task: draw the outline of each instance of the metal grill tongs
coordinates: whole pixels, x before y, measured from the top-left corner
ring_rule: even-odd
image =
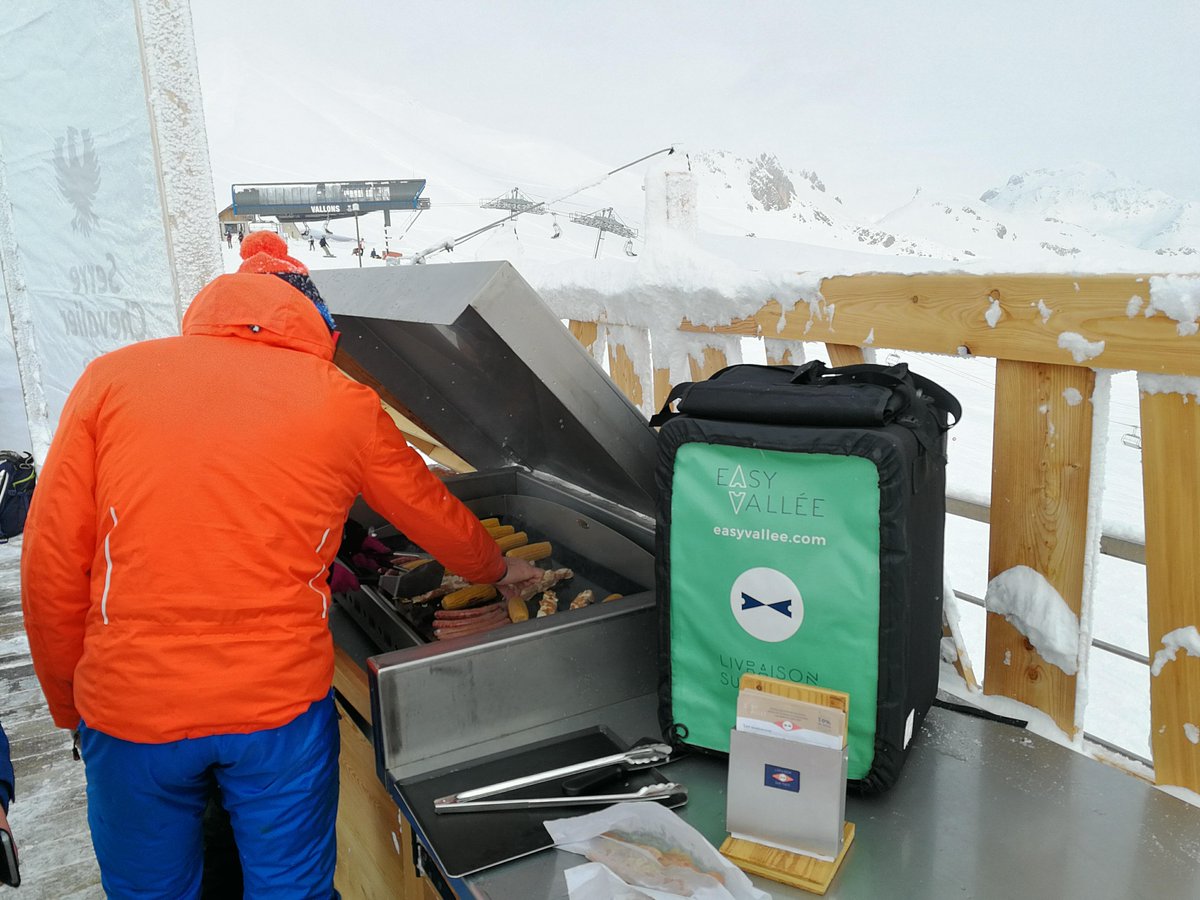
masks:
[[[472,812],[498,810],[531,809],[562,806],[599,805],[628,801],[664,800],[671,797],[686,796],[687,790],[684,785],[671,782],[651,784],[636,790],[622,793],[487,800],[483,799],[534,785],[607,767],[649,768],[670,760],[671,748],[668,744],[656,743],[636,747],[627,751],[472,789],[434,800],[435,813]]]

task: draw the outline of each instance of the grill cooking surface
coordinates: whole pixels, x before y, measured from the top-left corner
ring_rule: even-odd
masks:
[[[512,526],[514,532],[525,532],[528,537],[527,546],[545,541],[550,543],[552,554],[547,558],[536,560],[533,564],[544,570],[571,569],[572,578],[557,583],[551,589],[557,597],[557,615],[571,615],[570,602],[584,591],[592,591],[593,603],[599,603],[612,594],[629,595],[645,589],[628,578],[603,567],[555,541],[553,536],[539,530],[519,517],[502,513],[495,517],[481,516],[485,519],[499,518],[501,525]],[[396,579],[370,569],[368,559],[363,555],[343,552],[338,557],[365,584],[375,585],[390,607],[425,641],[434,641],[435,613],[444,607],[441,596],[417,603],[411,597],[395,596],[387,589]],[[401,534],[392,534],[378,539],[396,555],[429,556]],[[544,594],[539,592],[525,601],[530,618],[536,618]],[[502,597],[470,602],[470,608],[496,604],[507,605]],[[420,586],[420,590],[428,591],[441,580],[435,578],[433,583]],[[406,570],[400,566],[394,566],[386,571],[403,574]],[[375,560],[387,559],[383,554],[373,554]],[[508,623],[507,617],[500,626]]]

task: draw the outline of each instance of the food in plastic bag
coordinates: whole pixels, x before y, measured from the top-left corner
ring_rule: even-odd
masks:
[[[642,895],[652,897],[688,897],[697,900],[769,900],[769,895],[753,886],[746,875],[722,857],[703,836],[668,809],[653,803],[627,803],[614,806],[585,816],[547,821],[545,825],[559,849],[581,854],[593,862],[601,864],[619,879],[617,883],[644,889]],[[571,898],[592,896],[581,885],[579,893],[572,891]],[[586,884],[591,885],[598,876],[593,875]]]

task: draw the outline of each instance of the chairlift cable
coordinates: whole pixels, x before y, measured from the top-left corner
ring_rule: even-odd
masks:
[[[555,199],[538,203],[521,212],[529,212],[558,203],[601,184],[610,176],[663,153],[675,153],[673,145],[645,155],[631,162],[624,164],[605,173],[598,178],[580,186]],[[507,222],[516,217],[510,214],[489,224],[476,229],[460,237],[444,241],[422,251],[414,257],[414,263],[423,263],[426,258],[435,253],[446,250],[451,251],[458,245]]]
[[[397,239],[398,245],[400,241],[402,241],[424,210],[418,208],[405,226],[403,231]]]

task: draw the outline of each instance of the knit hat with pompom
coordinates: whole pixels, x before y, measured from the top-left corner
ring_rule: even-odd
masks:
[[[238,270],[239,273],[272,274],[286,281],[307,297],[315,306],[331,332],[335,331],[337,326],[327,307],[309,276],[309,270],[303,263],[289,255],[287,245],[283,238],[271,231],[258,231],[250,233],[241,244],[240,253],[243,261]]]

